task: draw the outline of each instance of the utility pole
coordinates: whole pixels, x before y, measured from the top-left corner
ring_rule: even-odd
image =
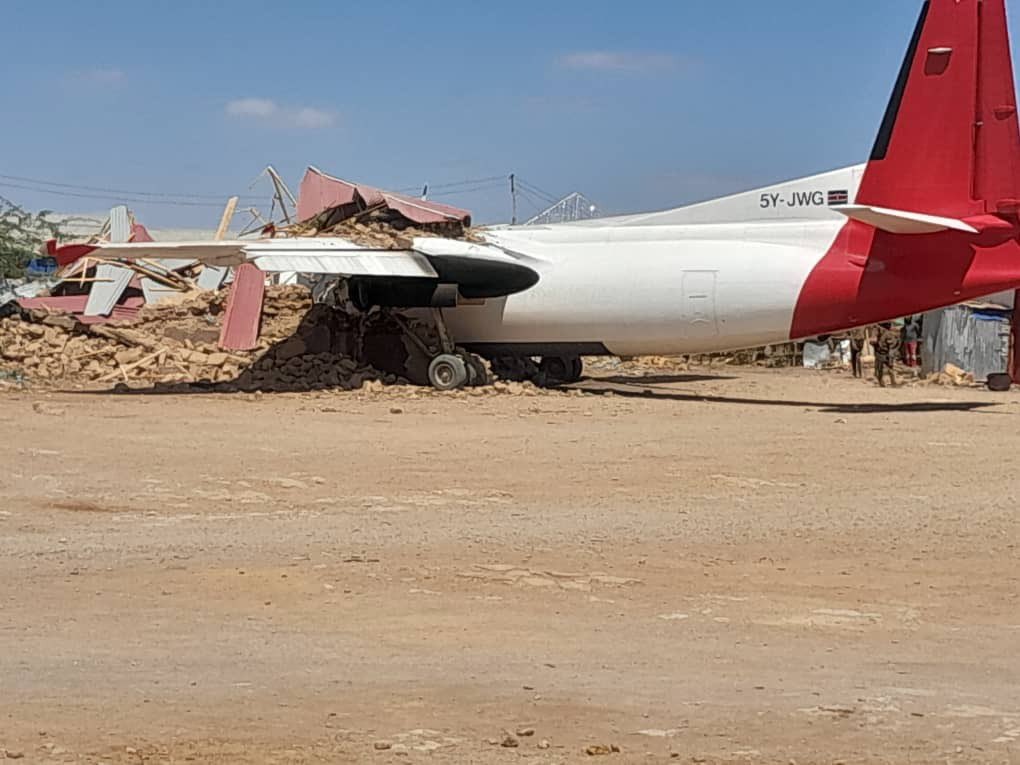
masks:
[[[517,225],[517,198],[516,175],[512,173],[509,177],[512,207],[512,214],[511,225]]]

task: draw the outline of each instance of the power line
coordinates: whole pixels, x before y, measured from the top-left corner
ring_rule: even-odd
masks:
[[[502,183],[506,181],[504,176],[493,176],[488,178],[471,179],[455,182],[440,184],[427,184],[430,195],[434,195],[432,192],[459,189],[466,186],[473,186],[481,184],[488,184],[498,182]],[[414,186],[409,186],[401,188],[395,190],[396,193],[419,193],[426,184],[425,183]]]
[[[34,179],[22,176],[0,174],[0,188],[14,189],[59,197],[98,200],[111,202],[201,208],[222,208],[222,202],[228,195],[133,191]],[[500,175],[482,178],[470,179],[428,186],[430,197],[444,198],[483,193],[503,188],[507,177]],[[517,178],[519,190],[531,206],[541,210],[547,203],[554,204],[558,201],[553,195],[524,180]],[[244,204],[264,202],[262,197],[246,196],[241,198]],[[417,193],[421,191],[422,185],[401,189],[396,193]]]
[[[435,185],[430,184],[430,187],[434,189],[445,189],[470,185],[497,182],[495,181],[503,182],[505,181],[505,177],[501,175],[484,178],[468,180]]]
[[[518,191],[518,192],[523,199],[528,202],[529,205],[536,210],[536,212],[541,213],[546,207],[545,203],[539,198],[522,186]]]
[[[559,198],[547,192],[525,180],[518,177],[518,184],[531,192],[539,198],[546,199],[551,203],[555,203],[559,201]]]
[[[132,198],[121,196],[107,196],[33,187],[25,185],[0,181],[0,188],[10,188],[62,197],[110,201],[122,203],[127,203],[191,207],[198,207],[222,209],[222,203],[166,199],[148,199]]]
[[[430,189],[430,196],[441,198],[477,193],[504,188],[505,182],[502,178],[500,181],[481,185],[470,188],[451,190],[453,191],[441,191],[438,193],[432,193],[432,189]]]
[[[134,197],[146,197],[179,199],[183,198],[197,200],[201,199],[216,200],[223,200],[234,195],[228,194],[221,195],[136,191],[89,186],[42,180],[19,176],[0,174],[0,179],[8,181],[14,181],[22,183],[28,183],[38,186],[50,187],[81,191],[98,192],[106,194],[124,195]],[[262,198],[251,196],[249,197],[242,197],[242,201],[249,201]]]

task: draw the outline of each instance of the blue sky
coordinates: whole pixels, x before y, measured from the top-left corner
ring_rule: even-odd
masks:
[[[578,189],[612,212],[660,209],[865,160],[920,6],[920,0],[783,1],[737,0],[574,0],[341,2],[321,0],[131,0],[4,0],[6,72],[0,174],[83,186],[185,195],[209,208],[136,203],[131,207],[151,226],[216,225],[220,195],[265,195],[265,187],[247,188],[265,165],[272,162],[295,188],[309,163],[341,176],[389,188],[450,184],[516,173],[534,187],[556,196]],[[57,196],[15,187],[38,185],[0,177],[0,194],[28,207],[81,212],[103,210],[117,199]],[[508,192],[493,182],[446,189],[469,192],[436,198],[473,209],[481,222],[509,217]],[[543,202],[535,192],[521,201],[525,216]]]

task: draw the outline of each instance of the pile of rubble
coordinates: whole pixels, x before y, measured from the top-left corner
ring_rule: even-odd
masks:
[[[297,237],[337,237],[347,239],[365,247],[396,250],[406,250],[411,248],[415,238],[426,237],[439,237],[482,241],[481,237],[471,228],[458,221],[435,224],[415,224],[398,212],[387,208],[374,208],[347,218],[339,218],[340,213],[331,210],[323,218],[294,225],[280,231],[286,235]]]
[[[928,379],[928,383],[949,387],[971,387],[976,385],[975,374],[967,372],[953,364],[947,364],[941,372],[931,375]]]
[[[344,238],[366,247],[389,249],[409,249],[413,239],[420,237],[437,237],[478,240],[478,235],[472,230],[470,211],[428,200],[385,191],[374,187],[344,180],[310,167],[302,181],[297,212],[301,222],[278,230],[288,236],[306,237],[327,236]]]
[[[328,388],[357,389],[370,379],[395,384],[401,378],[357,359],[356,334],[346,313],[321,304],[313,308],[307,288],[284,286],[268,288],[263,309],[263,330],[259,347],[251,352],[223,352],[217,345],[220,317],[224,309],[225,295],[217,292],[197,293],[174,302],[144,308],[133,323],[84,324],[70,315],[43,310],[26,311],[0,320],[0,366],[10,378],[43,385],[80,386],[121,383],[131,386],[202,385],[221,390],[301,391]]]

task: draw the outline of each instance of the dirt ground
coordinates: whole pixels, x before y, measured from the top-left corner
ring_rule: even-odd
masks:
[[[1020,763],[1020,546],[1020,395],[924,387],[884,390],[831,373],[742,371],[587,381],[586,393],[487,396],[414,394],[132,395],[19,392],[0,395],[0,753],[32,763],[535,763]]]

